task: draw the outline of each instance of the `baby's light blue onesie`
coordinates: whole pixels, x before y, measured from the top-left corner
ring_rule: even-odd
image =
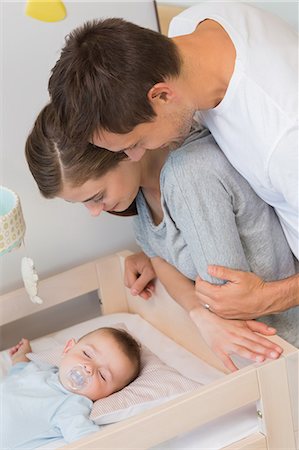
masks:
[[[72,393],[64,388],[58,379],[58,368],[47,364],[38,366],[33,362],[16,363],[11,369],[9,374],[0,385],[1,406],[0,418],[1,450],[22,449],[33,449],[62,438],[68,443],[76,440],[86,435],[99,430],[99,426],[95,425],[89,418],[93,402],[86,397]]]

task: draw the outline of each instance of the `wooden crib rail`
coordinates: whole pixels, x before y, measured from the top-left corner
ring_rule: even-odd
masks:
[[[106,427],[101,431],[64,447],[66,449],[146,449],[180,434],[185,433],[218,417],[253,402],[257,402],[260,413],[260,432],[230,446],[225,450],[248,450],[285,448],[295,450],[294,430],[298,426],[292,422],[298,420],[298,410],[292,417],[290,396],[298,395],[297,371],[292,370],[295,375],[292,383],[295,387],[294,393],[290,394],[287,366],[298,362],[298,350],[275,335],[272,339],[284,348],[283,356],[277,360],[247,367],[216,382],[145,412],[123,422]],[[125,251],[92,261],[40,281],[39,286],[39,295],[45,302],[40,306],[31,303],[24,288],[0,296],[0,326],[70,300],[97,289],[101,302],[104,315],[119,312],[128,312],[140,314],[143,318],[187,349],[217,368],[216,356],[211,354],[188,315],[165,292],[161,284],[157,283],[155,296],[148,302],[132,296],[124,286],[123,279],[123,261],[129,252]],[[298,407],[298,401],[293,399],[293,411]]]
[[[118,443],[122,442],[122,449],[145,449],[158,444],[182,433],[188,432],[197,427],[228,412],[255,401],[259,398],[258,380],[255,371],[246,370],[230,375],[221,380],[199,389],[191,394],[186,394],[176,399],[120,423],[112,425],[97,433],[70,445],[65,446],[64,449],[96,449],[103,448],[112,450],[120,448]],[[240,396],[235,396],[236,390],[240,392]]]
[[[177,343],[208,363],[219,370],[228,373],[228,371],[207,345],[201,336],[198,329],[191,320],[187,312],[170,297],[160,282],[156,282],[154,293],[149,301],[145,301],[137,297],[133,297],[123,284],[124,261],[126,256],[133,254],[126,250],[106,258],[102,258],[96,261],[97,271],[100,289],[102,304],[102,310],[103,314],[109,314],[117,312],[128,312],[138,314],[157,329],[168,336]],[[292,354],[297,351],[292,345],[282,339],[278,335],[268,338],[275,342],[284,349],[284,355]],[[117,288],[117,295],[114,293]]]
[[[207,386],[200,388],[194,392],[184,395],[120,423],[106,427],[101,431],[64,447],[64,449],[82,450],[103,448],[108,450],[123,449],[147,449],[183,433],[189,432],[199,426],[203,425],[216,418],[250,403],[256,402],[263,396],[263,406],[260,412],[262,432],[239,443],[226,449],[282,449],[295,450],[295,443],[289,399],[287,393],[288,388],[285,373],[285,363],[284,358],[273,362],[266,363],[259,367],[253,366],[241,370]]]
[[[78,266],[39,281],[38,286],[38,294],[43,300],[43,304],[33,304],[30,300],[26,291],[22,288],[9,292],[0,296],[0,326],[10,323],[14,321],[50,308],[56,305],[61,304],[72,299],[96,290],[99,291],[99,295],[112,296],[115,300],[115,307],[116,311],[126,311],[126,297],[117,254],[112,256],[100,258],[95,260]],[[98,264],[110,274],[114,283],[105,283],[101,286],[97,270]]]

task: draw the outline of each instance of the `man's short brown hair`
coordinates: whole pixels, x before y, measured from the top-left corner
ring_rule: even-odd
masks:
[[[72,31],[66,38],[66,42],[60,57],[52,71],[49,83],[49,92],[62,129],[68,138],[75,142],[82,140],[87,141],[91,139],[95,131],[103,129],[115,133],[128,133],[138,124],[150,121],[156,116],[147,96],[148,91],[157,83],[179,75],[181,63],[177,49],[172,40],[161,34],[118,18],[91,21]]]

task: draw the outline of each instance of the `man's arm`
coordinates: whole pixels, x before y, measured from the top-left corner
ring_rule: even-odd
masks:
[[[158,277],[168,292],[189,314],[191,319],[197,327],[204,340],[230,371],[235,371],[237,368],[231,358],[231,354],[236,354],[254,361],[262,362],[266,358],[270,358],[274,359],[280,356],[282,349],[272,342],[256,333],[260,333],[269,336],[275,334],[275,330],[260,322],[252,321],[229,320],[219,317],[201,306],[195,294],[194,283],[179,272],[176,268],[169,264],[161,258],[156,257],[152,259],[153,266]]]
[[[211,276],[224,280],[228,280],[226,284],[222,285],[215,285],[203,280],[198,276],[195,288],[198,300],[202,305],[209,304],[211,311],[224,318],[237,319],[250,319],[280,312],[299,305],[299,274],[297,274],[285,279],[271,282],[266,282],[253,273],[230,269],[225,267],[212,265],[208,267],[208,271]]]

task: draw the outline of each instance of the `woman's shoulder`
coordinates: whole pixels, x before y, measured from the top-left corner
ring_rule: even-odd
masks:
[[[227,173],[231,174],[234,170],[219,147],[211,134],[206,130],[200,132],[196,131],[191,133],[179,149],[171,152],[167,160],[163,169],[163,177],[171,178],[172,177],[178,178],[179,177],[191,177],[195,174],[197,178],[206,178],[212,175],[217,177],[219,176],[223,177]]]

